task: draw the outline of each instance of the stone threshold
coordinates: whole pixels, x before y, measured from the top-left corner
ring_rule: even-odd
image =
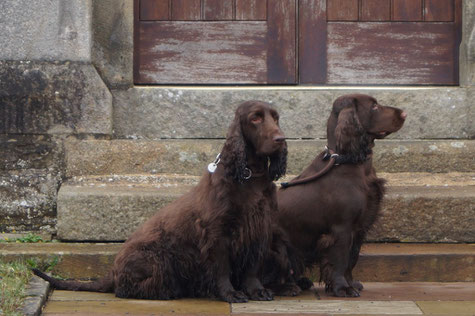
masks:
[[[355,269],[355,278],[365,282],[475,282],[475,267],[472,263],[475,259],[475,244],[435,244],[383,243],[366,243],[362,249],[360,259]],[[118,243],[44,243],[28,244],[0,243],[0,260],[9,261],[35,257],[41,260],[51,260],[58,257],[58,263],[51,272],[66,278],[81,279],[91,279],[103,277],[108,273],[113,264],[115,256],[122,244]],[[318,269],[315,269],[308,274],[313,280],[318,280]]]

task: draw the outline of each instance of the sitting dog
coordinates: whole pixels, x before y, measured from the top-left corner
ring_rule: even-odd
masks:
[[[328,145],[299,176],[288,183],[283,183],[278,193],[278,223],[286,233],[291,245],[289,250],[294,279],[303,290],[312,286],[312,281],[302,277],[304,269],[320,264],[320,280],[325,283],[327,292],[331,292],[336,296],[356,297],[363,288],[360,282],[353,280],[352,271],[357,262],[361,246],[367,233],[372,227],[380,212],[381,204],[385,191],[385,180],[377,177],[372,164],[372,151],[375,139],[381,139],[397,131],[402,127],[407,114],[400,109],[380,105],[372,96],[357,94],[340,96],[334,103],[327,125]]]
[[[188,193],[164,208],[146,222],[126,241],[117,255],[111,273],[103,279],[87,283],[54,279],[37,270],[35,274],[50,282],[54,288],[68,290],[115,292],[116,297],[146,299],[173,299],[185,297],[216,297],[228,302],[244,302],[250,300],[273,300],[273,293],[262,285],[259,274],[264,258],[270,250],[272,239],[272,217],[277,212],[276,187],[272,181],[285,174],[287,149],[285,138],[279,127],[279,115],[269,104],[250,100],[237,107],[234,120],[229,128],[224,146],[216,161],[208,166],[208,171],[202,177],[198,185]]]

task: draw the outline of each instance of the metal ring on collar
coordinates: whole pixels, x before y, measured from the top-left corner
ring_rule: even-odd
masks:
[[[252,172],[249,168],[245,168],[243,174],[243,178],[246,180],[250,179],[252,176]]]

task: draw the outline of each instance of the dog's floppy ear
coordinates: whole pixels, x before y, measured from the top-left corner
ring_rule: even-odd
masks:
[[[246,146],[242,130],[241,124],[240,117],[239,113],[236,113],[234,120],[229,128],[224,146],[221,155],[221,160],[228,176],[232,177],[236,182],[241,183],[244,181],[244,177],[245,169],[247,165],[246,152],[245,148]]]
[[[356,99],[348,97],[341,100],[341,103],[335,103],[333,110],[337,113],[337,122],[334,131],[336,150],[337,153],[350,156],[350,160],[354,162],[364,161],[366,159],[368,143],[366,135],[358,117],[356,106]]]
[[[271,156],[270,155],[269,175],[272,181],[273,180],[277,180],[281,177],[285,175],[286,171],[287,163],[287,145],[285,142],[284,148],[276,154]]]

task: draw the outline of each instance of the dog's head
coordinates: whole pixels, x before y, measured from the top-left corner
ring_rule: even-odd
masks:
[[[359,94],[343,95],[335,100],[327,126],[327,135],[330,147],[340,154],[352,156],[353,162],[364,161],[369,153],[374,139],[380,139],[399,130],[403,125],[407,115],[403,110],[393,107],[380,105],[375,98],[367,95]]]
[[[222,154],[222,160],[228,173],[238,182],[243,182],[245,177],[244,170],[247,166],[248,160],[251,156],[260,157],[268,157],[270,162],[269,169],[269,176],[273,181],[285,174],[286,166],[287,147],[284,135],[279,126],[279,116],[276,110],[272,108],[270,104],[259,101],[249,101],[240,105],[235,112],[235,117],[228,131],[226,141]]]

